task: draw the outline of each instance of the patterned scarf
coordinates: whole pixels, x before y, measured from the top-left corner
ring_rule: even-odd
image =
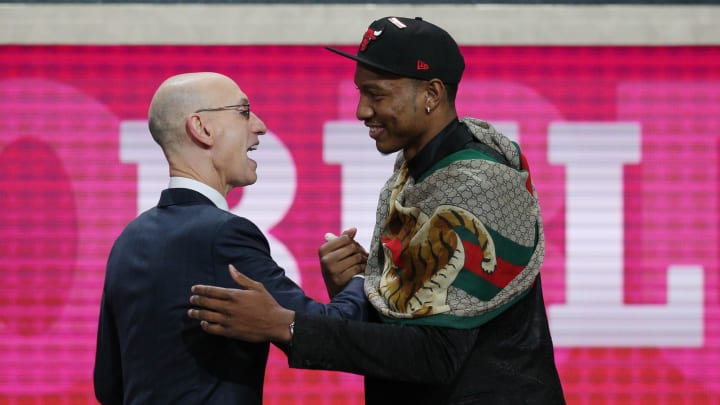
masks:
[[[464,122],[478,140],[503,155],[511,166],[496,162],[493,157],[473,149],[462,149],[439,161],[418,179],[410,178],[402,153],[398,154],[394,172],[381,191],[365,280],[365,291],[370,301],[386,321],[464,328],[476,327],[492,319],[527,293],[539,272],[544,256],[544,238],[538,202],[527,164],[517,145],[484,121],[465,117]]]

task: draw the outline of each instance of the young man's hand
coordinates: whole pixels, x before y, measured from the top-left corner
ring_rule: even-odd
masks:
[[[290,331],[290,325],[294,320],[294,312],[280,306],[261,283],[254,281],[238,271],[233,265],[229,265],[229,270],[232,278],[242,289],[234,289],[202,285],[193,286],[190,302],[197,307],[188,311],[188,316],[201,321],[202,328],[209,333],[254,342],[272,341],[282,343],[289,343],[292,337]]]
[[[319,248],[318,253],[320,260],[322,274],[327,288],[328,294],[331,299],[343,289],[352,278],[353,276],[364,273],[368,255],[367,251],[358,243],[354,239],[357,232],[357,228],[351,228],[344,231],[340,236],[336,236],[331,233],[325,235],[326,243]]]

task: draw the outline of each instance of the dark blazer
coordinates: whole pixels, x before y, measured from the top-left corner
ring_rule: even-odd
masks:
[[[324,319],[308,314],[296,314],[293,340],[288,355],[290,367],[342,371],[365,375],[365,402],[369,405],[389,404],[440,405],[452,404],[505,405],[556,405],[565,403],[563,392],[554,359],[553,349],[539,277],[536,284],[526,296],[495,318],[478,328],[470,330]]]
[[[220,209],[200,193],[188,189],[174,188],[163,191],[158,206],[147,211],[131,222],[115,242],[108,260],[100,314],[94,375],[95,396],[104,404],[262,404],[264,374],[269,348],[269,343],[254,344],[207,334],[199,327],[199,322],[187,317],[191,285],[204,284],[238,288],[226,268],[230,262],[251,278],[262,283],[281,305],[296,311],[340,318],[364,319],[366,307],[361,278],[355,278],[330,304],[324,305],[306,296],[272,259],[268,242],[260,230],[250,221]]]

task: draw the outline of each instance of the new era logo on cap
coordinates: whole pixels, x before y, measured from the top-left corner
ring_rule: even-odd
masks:
[[[457,84],[460,80],[465,67],[464,60],[454,39],[443,29],[420,18],[386,17],[371,23],[363,36],[356,55],[350,54],[330,47],[326,48],[345,57],[353,59],[368,66],[401,76],[425,80],[436,78],[448,84]]]

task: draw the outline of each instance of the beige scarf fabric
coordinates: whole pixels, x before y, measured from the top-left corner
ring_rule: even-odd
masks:
[[[394,172],[381,191],[378,205],[376,222],[366,272],[365,289],[370,302],[386,320],[462,328],[475,327],[490,320],[525,294],[533,284],[542,264],[544,255],[544,240],[539,205],[526,163],[518,146],[486,122],[466,117],[464,122],[478,140],[502,154],[511,166],[499,163],[480,151],[465,148],[441,160],[419,179],[410,178],[401,152],[398,156]]]

